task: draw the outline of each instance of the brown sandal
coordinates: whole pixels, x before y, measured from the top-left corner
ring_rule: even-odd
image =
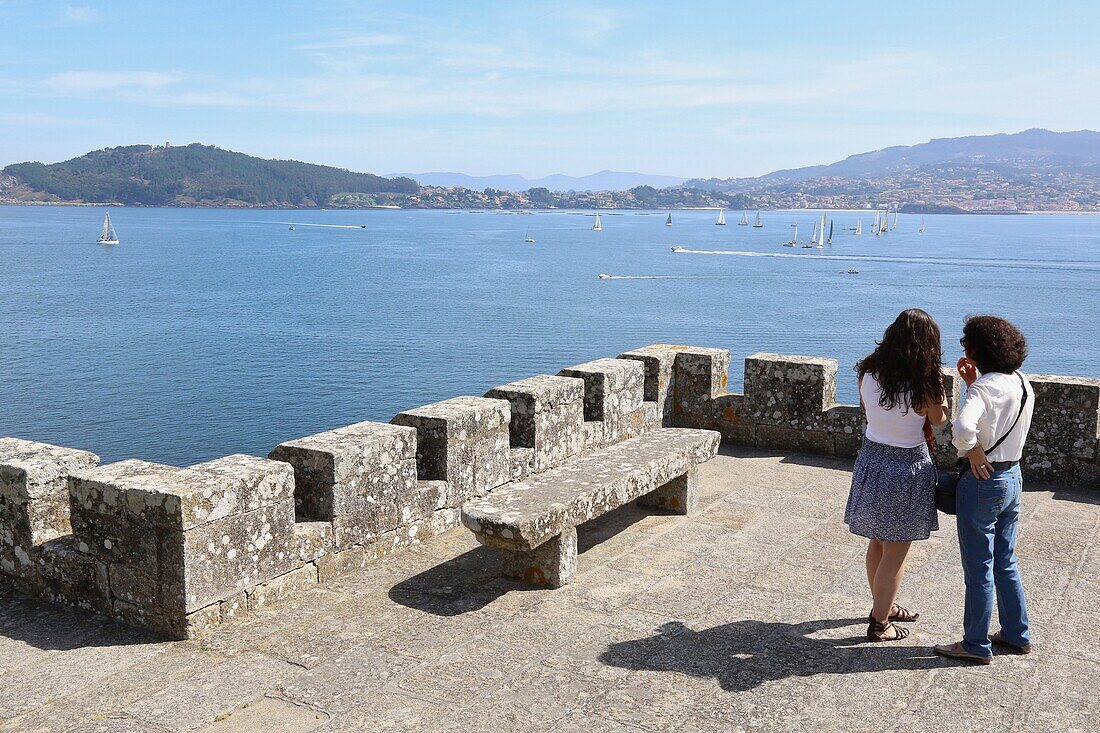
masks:
[[[894,603],[891,608],[891,612],[888,620],[892,622],[914,622],[920,618],[920,613],[916,613],[909,610]],[[873,617],[869,612],[868,617],[869,622],[873,620]]]
[[[867,634],[867,638],[872,641],[876,641],[880,642],[902,640],[909,636],[909,630],[905,628],[897,626],[889,620],[884,623],[876,621],[872,618],[869,623]],[[895,636],[887,636],[886,634],[892,628],[894,632]]]

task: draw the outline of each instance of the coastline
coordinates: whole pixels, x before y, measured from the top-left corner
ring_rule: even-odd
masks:
[[[512,208],[466,207],[459,206],[451,207],[380,205],[354,207],[328,206],[324,207],[280,206],[271,204],[230,206],[206,205],[168,205],[156,206],[130,205],[114,202],[37,201],[0,199],[0,206],[61,206],[103,208],[108,207],[146,209],[164,208],[171,209],[251,210],[308,211],[366,211],[370,210],[477,211],[505,213],[567,211],[719,211],[720,207],[685,206],[648,208],[636,207],[565,207],[555,206]],[[972,216],[976,215],[999,216],[1032,215],[1046,216],[1053,215],[1100,215],[1099,209],[1092,210],[961,211],[927,215],[944,216]],[[745,208],[723,208],[724,211],[753,211],[795,214],[813,212],[832,212],[848,214],[872,214],[882,209],[868,208],[826,208],[820,207],[771,209],[758,207]],[[901,211],[911,217],[919,214]]]

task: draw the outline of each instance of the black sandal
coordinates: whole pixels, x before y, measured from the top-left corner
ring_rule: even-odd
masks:
[[[881,642],[903,640],[909,636],[909,630],[905,628],[897,626],[889,620],[884,623],[876,621],[872,618],[869,623],[867,634],[867,638],[872,641]],[[886,636],[886,634],[892,628],[894,632],[895,636]]]
[[[909,610],[894,603],[891,608],[891,613],[888,620],[892,622],[914,622],[919,619],[921,613],[916,613]],[[868,617],[868,621],[872,621],[873,617],[869,612]]]

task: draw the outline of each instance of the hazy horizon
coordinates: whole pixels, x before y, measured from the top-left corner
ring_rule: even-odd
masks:
[[[1063,131],[1100,127],[1100,98],[1081,91],[1097,87],[1100,8],[1079,1],[1038,7],[1022,3],[925,4],[885,11],[872,2],[849,3],[842,11],[807,2],[745,8],[709,2],[674,12],[657,3],[561,2],[533,9],[496,1],[473,8],[430,2],[405,11],[352,1],[258,12],[253,7],[197,2],[185,8],[132,2],[74,3],[0,1],[0,21],[9,31],[0,40],[0,162],[57,162],[108,146],[200,142],[265,158],[294,159],[381,174],[393,171],[459,172],[473,176],[518,174],[531,180],[557,174],[580,177],[607,170],[681,177],[742,177],[841,160],[849,155],[938,138],[1017,132],[1034,127]]]

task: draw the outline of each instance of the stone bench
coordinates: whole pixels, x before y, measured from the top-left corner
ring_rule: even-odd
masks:
[[[645,506],[686,514],[696,505],[697,466],[717,454],[720,437],[716,431],[661,427],[642,436],[618,443],[588,456],[521,481],[503,485],[485,497],[469,501],[462,507],[461,520],[482,544],[501,550],[503,574],[537,585],[561,586],[571,581],[577,564],[577,525],[607,513],[637,499]]]

